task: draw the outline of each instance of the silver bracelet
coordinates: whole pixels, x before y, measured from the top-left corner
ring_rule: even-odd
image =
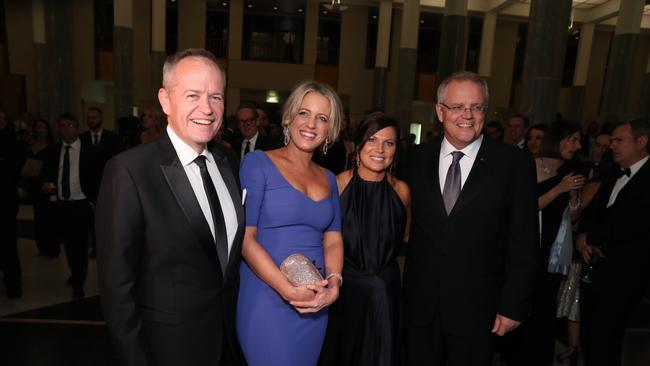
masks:
[[[333,277],[334,277],[339,280],[339,287],[342,286],[343,282],[343,278],[341,274],[340,273],[332,272],[327,275],[325,279],[328,280]]]

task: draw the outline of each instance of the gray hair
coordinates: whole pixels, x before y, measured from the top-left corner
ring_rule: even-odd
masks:
[[[474,83],[480,86],[483,91],[484,97],[484,104],[487,105],[489,98],[489,93],[487,81],[484,78],[473,72],[467,71],[459,71],[454,73],[442,81],[437,90],[437,103],[445,103],[446,92],[448,85],[452,82],[456,82],[469,81]]]
[[[172,82],[173,74],[176,67],[180,61],[186,58],[195,58],[202,59],[214,65],[221,73],[225,84],[226,80],[226,74],[223,67],[213,53],[204,49],[198,48],[190,48],[180,51],[168,57],[163,66],[163,87],[167,89],[172,86],[169,84]]]

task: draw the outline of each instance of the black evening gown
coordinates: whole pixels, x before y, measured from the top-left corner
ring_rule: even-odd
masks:
[[[355,170],[353,176],[341,196],[342,226],[345,258],[343,274],[344,283],[340,290],[340,296],[336,303],[332,305],[325,343],[319,365],[370,365],[375,366],[394,365],[396,361],[397,325],[399,310],[400,277],[396,258],[398,253],[399,245],[402,241],[406,222],[406,210],[401,200],[386,178],[378,182],[365,181],[360,178]]]

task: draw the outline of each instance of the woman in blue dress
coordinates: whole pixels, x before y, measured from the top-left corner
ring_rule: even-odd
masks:
[[[317,363],[327,327],[328,307],[337,299],[342,281],[343,252],[338,191],[334,175],[312,162],[312,154],[318,148],[324,149],[337,138],[342,110],[338,96],[330,87],[316,82],[303,82],[294,89],[284,106],[283,121],[285,147],[267,152],[257,151],[247,154],[242,163],[240,174],[246,213],[246,228],[242,250],[241,278],[236,320],[237,333],[249,366],[270,365],[313,365]],[[279,270],[280,263],[288,256],[298,252],[313,260],[325,280],[312,285],[293,287]]]

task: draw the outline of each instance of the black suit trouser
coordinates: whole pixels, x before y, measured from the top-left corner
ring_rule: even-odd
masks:
[[[71,275],[70,281],[73,288],[82,288],[86,279],[88,263],[88,239],[91,213],[89,200],[79,200],[77,201],[61,201],[57,202],[57,230],[60,238],[64,245],[67,260]]]
[[[424,326],[418,326],[411,324],[406,325],[406,366],[422,366],[426,365],[435,366],[488,366],[492,365],[495,337],[488,329],[485,334],[475,335],[455,335],[444,329],[439,313],[438,311],[431,323]]]

